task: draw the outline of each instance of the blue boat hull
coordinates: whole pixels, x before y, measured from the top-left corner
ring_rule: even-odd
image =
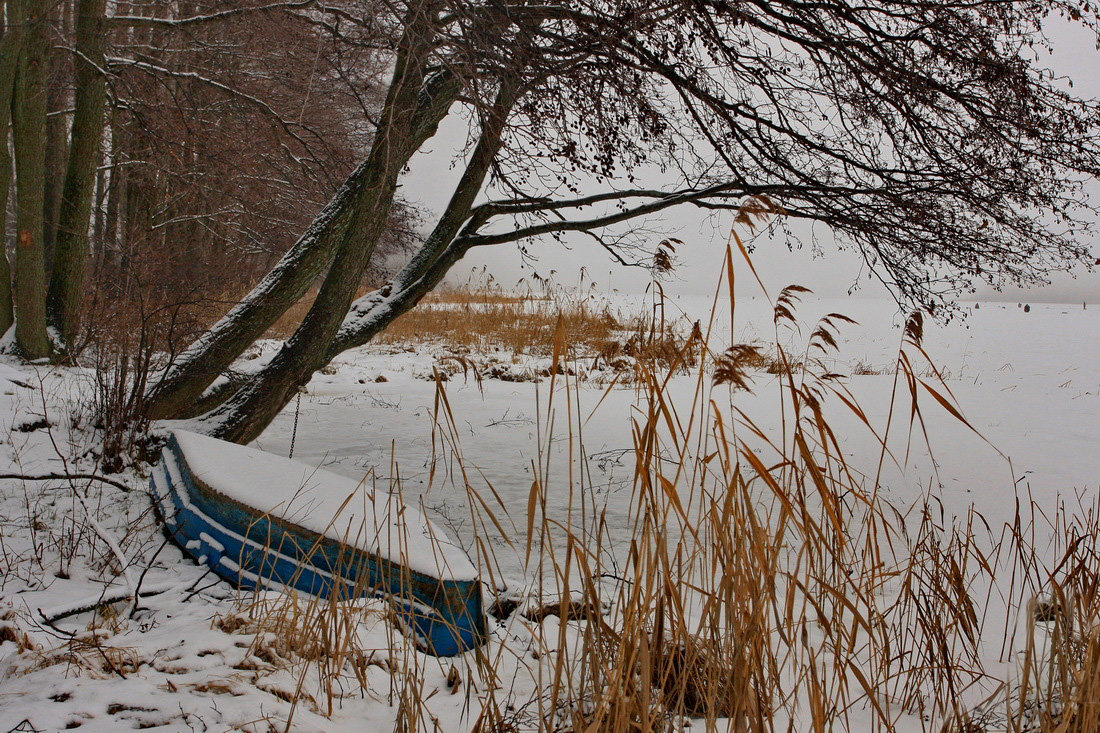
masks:
[[[392,602],[400,622],[423,650],[438,656],[453,656],[483,644],[487,634],[479,580],[443,580],[412,570],[408,567],[238,503],[203,485],[193,476],[178,442],[172,435],[149,482],[169,536],[190,555],[224,579],[242,588],[290,588],[322,598],[348,599],[379,596]]]

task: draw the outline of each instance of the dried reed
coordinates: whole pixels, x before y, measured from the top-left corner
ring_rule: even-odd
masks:
[[[1056,517],[1050,531],[1058,549],[1052,556],[1024,529],[1040,509],[1021,501],[1014,526],[992,529],[977,512],[952,518],[931,497],[911,508],[894,507],[884,497],[878,471],[850,465],[833,414],[844,411],[880,442],[883,463],[898,451],[889,438],[893,421],[922,425],[925,399],[968,424],[922,346],[923,322],[918,314],[907,321],[895,384],[909,413],[891,408],[887,425],[874,428],[841,377],[822,365],[851,319],[833,313],[812,326],[801,354],[776,343],[765,352],[757,346],[712,347],[713,320],[678,340],[666,339],[659,318],[644,325],[663,342],[632,361],[638,408],[631,418],[634,439],[630,541],[615,545],[604,508],[589,490],[582,415],[572,369],[558,366],[626,330],[619,318],[579,308],[560,315],[551,301],[464,294],[421,305],[388,339],[403,340],[428,331],[480,350],[493,343],[518,350],[542,349],[555,363],[538,422],[538,445],[526,513],[509,512],[501,498],[462,458],[459,434],[442,381],[437,389],[435,445],[450,458],[450,470],[438,474],[466,493],[470,517],[464,536],[490,590],[501,586],[493,536],[523,555],[534,598],[543,610],[510,615],[487,648],[466,655],[447,675],[448,687],[465,686],[470,725],[476,731],[671,731],[692,724],[710,731],[841,730],[894,731],[902,722],[928,731],[1080,733],[1100,730],[1100,529],[1096,502]],[[340,677],[353,655],[351,619],[335,604],[288,604],[260,626],[289,640],[307,636],[297,656],[317,660],[317,680]],[[397,707],[396,731],[438,730],[425,670],[433,663],[395,638],[401,661],[391,663],[391,697]],[[770,428],[746,415],[739,397],[760,373],[771,373],[783,415],[778,427]],[[1005,639],[1021,613],[1028,613],[1022,661],[1014,675],[998,677],[988,666],[990,633]],[[798,301],[807,289],[792,285],[779,293],[773,309],[777,328],[798,322]],[[557,438],[558,414],[566,414],[570,461],[554,470],[546,447]],[[673,402],[668,385],[689,369],[695,389],[687,402]],[[726,249],[726,291],[732,320],[735,247]],[[565,512],[549,509],[551,492],[568,494]],[[530,678],[530,688],[514,684],[521,672]]]

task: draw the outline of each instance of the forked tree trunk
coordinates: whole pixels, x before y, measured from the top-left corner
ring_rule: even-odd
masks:
[[[425,295],[436,287],[447,273],[464,255],[468,248],[456,241],[470,218],[471,211],[500,148],[508,116],[522,93],[514,79],[504,79],[491,108],[486,113],[478,141],[447,205],[423,245],[400,271],[386,293],[370,294],[355,303],[336,337],[329,345],[325,360],[326,364],[342,352],[366,344],[400,316],[413,308]]]
[[[210,434],[224,439],[245,444],[260,434],[302,384],[327,362],[326,353],[342,323],[389,218],[400,173],[417,148],[416,130],[426,67],[430,55],[437,10],[435,1],[413,3],[408,11],[392,79],[376,133],[366,163],[366,173],[360,192],[352,204],[352,211],[347,228],[340,238],[335,255],[315,301],[301,324],[275,357],[257,376],[210,415]]]
[[[46,131],[46,76],[48,60],[45,23],[46,0],[14,0],[16,22],[24,24],[12,109],[17,191],[16,206],[16,336],[18,347],[27,359],[45,358],[50,352],[45,319],[45,266],[43,240],[44,178]]]
[[[353,172],[327,207],[295,245],[263,279],[255,289],[223,318],[178,357],[162,379],[153,386],[147,398],[148,416],[153,419],[168,419],[188,416],[210,384],[284,313],[304,295],[309,287],[330,263],[336,244],[347,230],[352,208],[351,203],[359,195],[367,169],[365,163]]]
[[[88,256],[88,233],[104,126],[104,110],[106,98],[105,78],[101,72],[105,65],[104,53],[106,0],[78,0],[75,39],[76,51],[76,89],[67,168],[64,181],[54,254],[54,261],[47,301],[47,321],[56,331],[63,348],[70,348],[77,332]]]
[[[304,384],[308,383],[315,372],[344,350],[367,342],[431,291],[466,251],[454,243],[472,208],[499,149],[505,122],[518,94],[512,83],[503,84],[482,128],[480,138],[450,200],[432,233],[384,292],[365,298],[352,316],[348,314],[352,298],[374,246],[362,250],[367,257],[355,260],[355,240],[350,236],[331,268],[317,300],[292,338],[269,365],[205,418],[212,435],[244,444],[258,436]],[[360,232],[366,241],[376,240],[385,224],[397,174],[384,182],[372,204],[379,207],[372,216],[365,209],[359,218]]]
[[[258,338],[284,313],[301,298],[332,261],[338,246],[348,234],[353,219],[359,215],[356,205],[369,178],[378,174],[374,157],[370,157],[355,170],[301,238],[254,290],[180,356],[148,396],[149,416],[155,419],[191,417],[202,393]],[[402,143],[402,155],[409,156],[434,135],[439,123],[451,108],[461,89],[458,78],[444,70],[426,82],[418,94],[418,102],[408,121],[408,139]]]

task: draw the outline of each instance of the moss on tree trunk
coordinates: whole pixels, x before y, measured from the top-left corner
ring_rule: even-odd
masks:
[[[18,347],[26,358],[33,359],[49,356],[50,350],[45,318],[45,263],[43,238],[44,224],[44,194],[48,49],[45,24],[46,4],[43,0],[13,0],[17,22],[24,24],[12,109],[16,175],[16,242],[15,275],[16,336]]]
[[[104,109],[106,97],[105,79],[100,71],[104,66],[104,17],[107,0],[79,0],[77,7],[76,30],[77,61],[75,103],[69,149],[69,157],[63,187],[54,254],[54,262],[47,300],[47,316],[49,324],[55,329],[64,348],[70,347],[77,332],[88,256],[88,232],[104,126]]]

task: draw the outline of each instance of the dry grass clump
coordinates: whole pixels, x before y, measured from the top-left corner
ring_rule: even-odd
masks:
[[[881,441],[884,461],[895,460],[886,429],[876,433],[852,396],[822,365],[837,345],[836,330],[849,320],[833,313],[810,329],[805,348],[795,356],[778,344],[770,360],[758,347],[737,346],[719,356],[712,380],[704,369],[713,359],[704,339],[688,342],[697,365],[695,398],[687,404],[670,402],[667,381],[689,358],[683,353],[662,368],[640,359],[636,367],[641,399],[634,421],[632,536],[625,550],[610,547],[605,509],[584,490],[584,461],[564,476],[537,470],[526,517],[528,567],[546,594],[578,598],[577,606],[603,610],[534,627],[539,691],[519,708],[529,714],[503,730],[568,731],[672,731],[692,721],[707,730],[895,730],[903,719],[928,731],[996,731],[980,714],[982,697],[996,687],[982,638],[1001,621],[989,615],[1003,604],[1010,626],[1027,607],[1027,588],[1046,587],[1073,630],[1037,629],[1047,651],[1042,676],[1027,661],[1008,701],[1003,694],[999,718],[1013,733],[1099,730],[1096,705],[1097,533],[1095,525],[1052,528],[1073,552],[1050,561],[1023,532],[999,538],[976,511],[954,519],[933,501],[898,510],[883,498],[875,473],[850,466],[829,417],[837,408],[848,411]],[[934,366],[914,367],[923,357],[923,322],[915,315],[907,323],[898,364],[898,385],[911,410],[893,417],[916,427],[925,421],[920,406],[927,397],[966,424]],[[776,371],[784,416],[778,429],[765,428],[737,409],[735,391],[753,388],[749,370]],[[569,368],[554,377],[568,389],[551,393],[545,416],[571,401]],[[797,288],[776,304],[776,324],[795,322]],[[569,490],[568,518],[547,513],[548,493]],[[729,413],[722,410],[710,383],[733,388]],[[502,709],[491,690],[480,697],[485,710]],[[1042,516],[1038,507],[1021,504],[1015,525],[1028,515]],[[1019,573],[1030,578],[1005,590],[1002,579]],[[540,433],[549,441],[554,427],[548,418]]]
[[[37,646],[27,633],[19,627],[16,615],[10,608],[0,612],[0,644],[7,642],[12,642],[20,653],[37,649]]]
[[[864,361],[860,360],[852,367],[852,374],[855,375],[865,376],[870,375],[880,375],[885,373],[885,370],[876,367]]]
[[[540,327],[546,326],[546,314],[555,312],[549,294],[507,292],[491,283],[472,280],[464,286],[442,286],[426,295],[416,307],[400,318],[374,340],[378,343],[398,343],[403,344],[436,341],[456,347],[472,348],[483,343],[491,343],[503,349],[505,343],[522,344],[542,343],[546,338],[538,336]],[[285,312],[267,332],[268,338],[287,339],[305,318],[317,295],[314,288]],[[571,318],[591,329],[589,322],[597,318],[576,308]],[[525,328],[521,322],[526,313],[539,321]],[[356,294],[357,299],[376,288],[364,285]],[[491,338],[486,341],[479,338],[479,333]],[[504,320],[501,324],[494,322],[494,316]],[[549,328],[552,333],[554,322],[551,318]]]
[[[622,325],[618,337],[595,343],[597,349],[594,363],[597,367],[606,366],[617,371],[634,371],[634,364],[641,363],[667,367],[674,364],[682,370],[696,366],[699,353],[696,347],[702,342],[703,336],[698,321],[687,330],[677,321],[670,322],[644,317],[640,317]],[[566,329],[566,338],[571,337],[570,332]]]
[[[693,638],[681,639],[674,643],[662,643],[654,634],[653,661],[651,668],[655,678],[651,681],[663,696],[662,705],[669,710],[683,711],[684,716],[695,718],[715,717],[741,719],[746,718],[746,711],[740,710],[742,706],[755,707],[759,701],[754,700],[755,692],[746,682],[751,679],[746,668],[751,661],[745,658],[746,647],[737,643],[723,644],[721,639],[705,639]],[[722,665],[715,664],[715,660],[724,660]]]
[[[1025,580],[1026,587],[1037,587],[1041,593],[1029,601],[1025,650],[1018,683],[1008,694],[1008,718],[1011,732],[1035,731],[1039,733],[1082,733],[1100,730],[1100,506],[1095,501],[1081,505],[1081,512],[1071,516],[1063,509],[1054,520],[1055,551],[1053,570],[1041,562],[1032,546],[1019,540],[1020,532],[1013,533],[1032,571]]]
[[[582,302],[559,308],[549,301],[521,299],[517,301],[499,300],[477,301],[472,293],[468,300],[423,303],[399,318],[375,339],[378,343],[401,344],[424,342],[437,342],[451,349],[467,351],[500,351],[545,356],[552,352],[554,333],[560,321],[573,344],[579,348],[598,352],[603,344],[619,339],[628,328],[608,309],[594,309]]]
[[[727,384],[733,388],[747,391],[751,390],[752,372],[763,371],[776,374],[781,365],[775,360],[768,358],[759,346],[751,344],[735,344],[718,356],[715,360],[712,380],[715,386]]]
[[[132,286],[124,297],[94,289],[89,290],[83,305],[82,331],[70,346],[68,361],[90,367],[90,398],[73,413],[74,427],[90,426],[99,432],[101,467],[107,473],[118,473],[128,461],[156,460],[145,452],[148,424],[145,399],[151,378],[173,360],[183,348],[223,314],[229,304],[225,301],[200,298],[190,293],[167,294],[154,287],[144,288]]]
[[[537,474],[528,508],[528,557],[536,577],[552,576],[555,596],[580,595],[584,605],[607,609],[604,617],[556,624],[558,630],[535,636],[545,662],[533,730],[661,731],[678,729],[689,719],[703,719],[709,729],[722,719],[735,730],[768,730],[780,720],[808,716],[820,731],[846,722],[850,705],[872,693],[853,681],[875,658],[867,652],[874,635],[887,629],[874,612],[883,570],[861,543],[879,531],[883,516],[864,501],[847,499],[865,493],[846,466],[820,408],[829,379],[776,346],[788,417],[779,436],[771,438],[744,415],[722,414],[711,394],[705,370],[712,358],[701,328],[696,328],[675,357],[662,364],[639,359],[636,367],[641,399],[634,425],[634,499],[630,519],[633,532],[626,556],[612,561],[604,512],[584,491],[576,491],[567,527],[546,513],[546,488],[556,479],[544,472]],[[717,383],[748,389],[747,371],[767,363],[758,348],[734,347],[718,359]],[[669,402],[667,381],[687,364],[696,365],[695,393],[690,405]],[[609,590],[596,579],[619,578]],[[878,721],[890,726],[893,716],[882,711]],[[831,343],[815,331],[813,343]],[[747,424],[739,433],[731,417]],[[554,389],[545,414],[553,413]],[[783,316],[794,318],[788,302]],[[883,667],[875,677],[890,677]]]
[[[95,679],[109,679],[115,677],[125,677],[138,671],[146,661],[137,648],[108,643],[109,634],[92,629],[76,632],[66,637],[60,645],[42,649],[28,639],[26,649],[33,655],[28,666],[14,665],[10,671],[14,674],[25,674],[36,670],[59,666],[74,676],[85,676]]]
[[[236,666],[238,670],[259,672],[261,677],[271,678],[272,673],[287,672],[296,683],[288,689],[285,685],[268,685],[268,691],[294,705],[304,701],[312,712],[331,716],[340,697],[370,689],[367,672],[371,666],[389,670],[388,658],[379,657],[375,650],[363,648],[360,625],[377,622],[386,615],[376,604],[337,599],[320,599],[291,591],[284,594],[262,592],[245,596],[236,612],[214,617],[213,626],[227,633],[252,636],[245,659]]]
[[[449,304],[454,306],[473,307],[489,305],[517,304],[541,300],[548,301],[552,299],[549,293],[537,294],[533,292],[509,292],[494,285],[491,281],[476,282],[472,281],[461,286],[444,285],[428,294],[422,299],[422,304],[429,305]]]
[[[442,288],[428,295],[414,308],[397,319],[374,339],[372,343],[404,346],[435,344],[457,354],[505,352],[516,355],[547,357],[553,353],[555,334],[564,333],[572,356],[591,359],[595,367],[630,372],[635,360],[654,360],[658,363],[669,364],[684,352],[685,342],[700,336],[678,319],[666,319],[663,312],[646,315],[624,315],[606,303],[578,295],[579,290],[560,287],[542,280],[539,289],[522,292],[505,291],[488,280]],[[285,313],[268,332],[269,337],[286,338],[291,334],[308,311],[316,294],[312,292]]]
[[[1067,676],[1063,683],[1069,690],[1070,694],[1063,698],[1062,708],[1056,719],[1052,719],[1043,730],[1052,733],[1082,733],[1100,730],[1100,631],[1094,628],[1076,643],[1075,654],[1063,668]]]
[[[317,296],[319,290],[312,288],[302,298],[288,308],[265,333],[265,337],[276,339],[287,339],[292,335],[307,315]],[[361,287],[354,297],[361,297],[374,288]]]

